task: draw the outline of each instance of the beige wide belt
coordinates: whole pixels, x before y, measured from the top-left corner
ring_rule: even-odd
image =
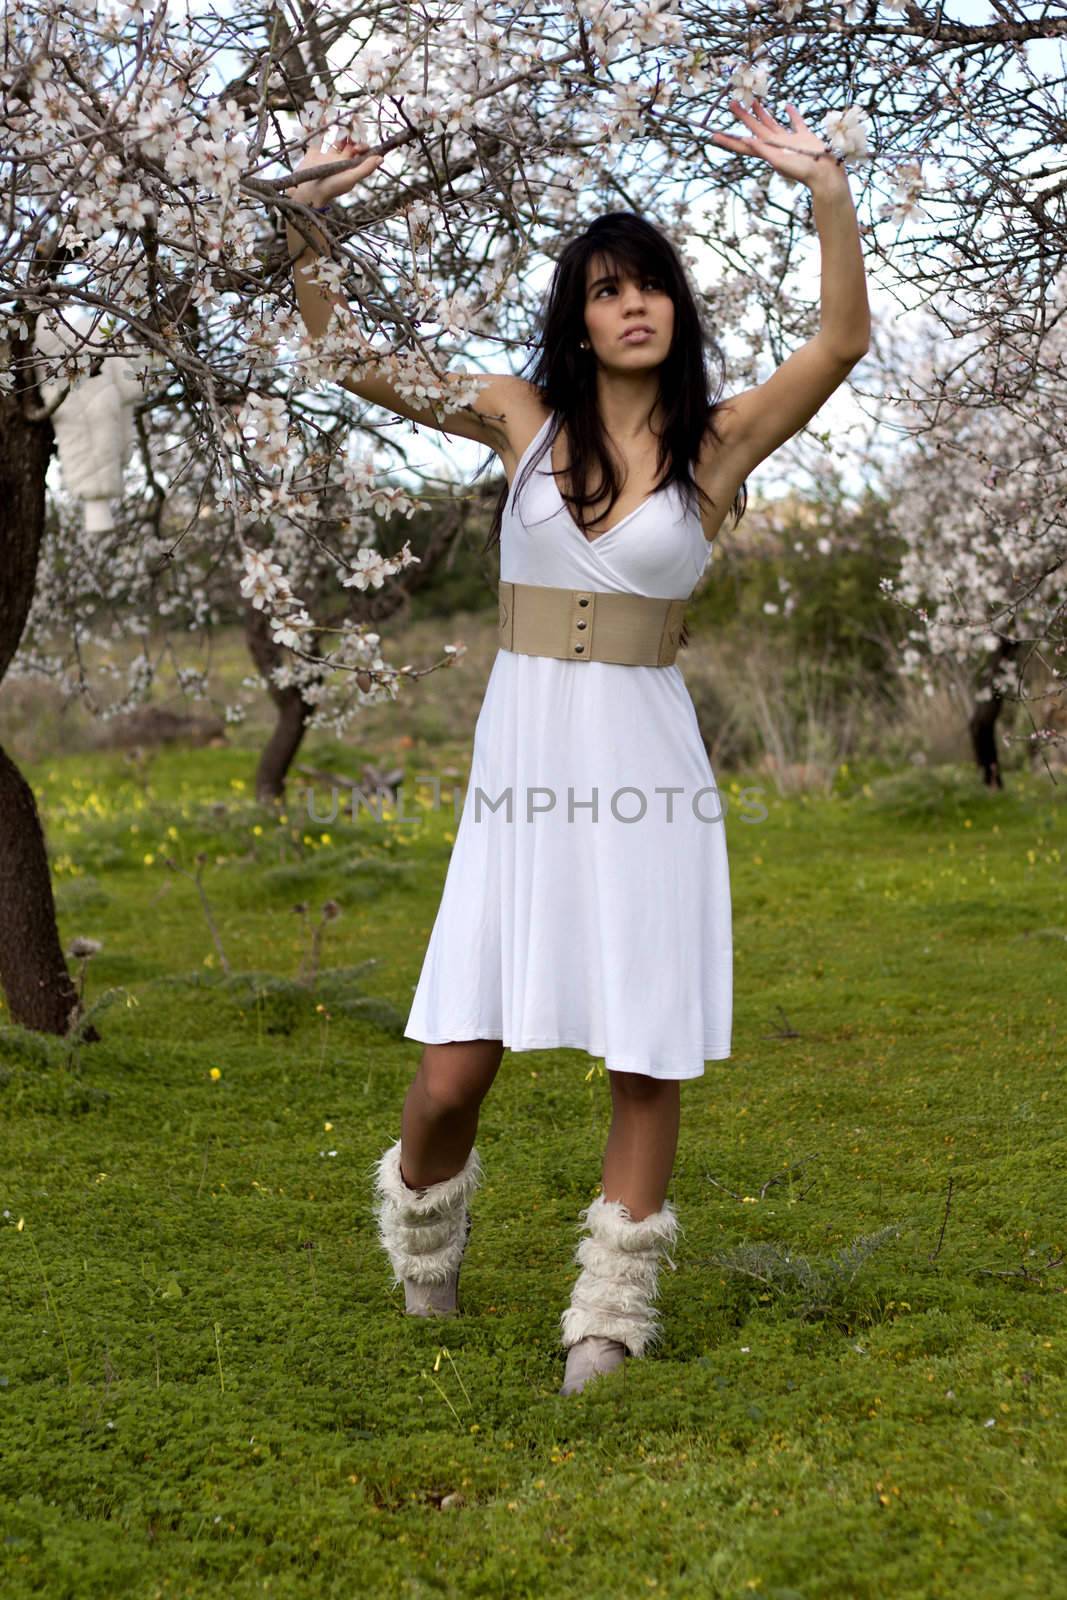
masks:
[[[666,666],[674,663],[679,645],[689,643],[683,617],[687,601],[581,589],[569,589],[500,581],[499,586],[499,620],[500,646],[511,651],[582,661],[594,660],[616,664]]]

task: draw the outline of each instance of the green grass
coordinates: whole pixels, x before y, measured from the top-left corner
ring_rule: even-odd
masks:
[[[984,794],[968,771],[943,768],[881,778],[842,772],[830,798],[762,796],[770,814],[758,826],[728,817],[737,970],[734,1055],[684,1087],[681,1143],[671,1191],[685,1234],[659,1295],[665,1335],[655,1353],[563,1400],[557,1322],[573,1281],[577,1210],[595,1194],[610,1099],[602,1070],[579,1051],[508,1054],[484,1109],[478,1143],[487,1169],[460,1289],[466,1315],[451,1324],[406,1319],[373,1232],[369,1168],[396,1133],[420,1046],[400,1036],[447,867],[451,814],[427,811],[417,830],[385,822],[310,828],[294,800],[284,824],[250,802],[249,753],[232,749],[160,754],[145,785],[109,753],[38,762],[30,771],[48,831],[63,936],[101,939],[85,978],[102,1042],[76,1047],[0,1028],[0,1593],[21,1596],[522,1596],[1007,1597],[1062,1594],[1067,1558],[1065,1319],[1067,1212],[1063,788],[1014,772],[1003,795]],[[318,985],[295,982],[320,906],[332,896],[343,909],[326,927]],[[192,881],[161,864],[165,853],[202,878],[231,974],[224,972]],[[725,789],[760,779],[719,773]]]

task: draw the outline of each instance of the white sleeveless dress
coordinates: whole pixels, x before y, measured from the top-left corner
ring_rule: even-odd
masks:
[[[732,929],[725,814],[680,666],[636,666],[531,655],[498,649],[475,727],[471,772],[439,907],[404,1033],[423,1044],[496,1038],[513,1052],[568,1047],[602,1058],[607,1069],[665,1079],[700,1077],[706,1061],[730,1056],[732,1019]],[[517,465],[501,525],[500,576],[505,582],[688,599],[712,553],[695,510],[687,511],[677,484],[662,487],[608,531],[589,540],[568,511],[551,472],[548,417]],[[530,457],[538,458],[516,505],[516,487]]]

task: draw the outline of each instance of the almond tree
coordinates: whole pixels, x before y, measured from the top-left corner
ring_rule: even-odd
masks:
[[[1054,724],[1064,708],[1064,659],[1067,655],[1067,474],[1063,467],[1067,408],[1067,278],[1054,284],[1046,310],[1048,330],[1038,342],[1025,389],[991,404],[1000,380],[989,350],[961,336],[960,346],[943,348],[933,341],[910,359],[908,380],[916,385],[907,413],[895,418],[914,435],[910,447],[900,450],[887,476],[892,524],[907,546],[897,581],[885,580],[884,589],[911,611],[914,621],[902,662],[903,669],[929,685],[943,660],[961,665],[975,684],[969,726],[976,761],[988,786],[1004,787],[996,739],[996,723],[1005,699],[1023,704],[1029,725],[1026,743],[1036,753],[1066,741]]]
[[[309,540],[343,585],[393,580],[414,564],[407,545],[390,556],[365,540],[377,507],[418,510],[426,502],[383,477],[385,452],[347,463],[327,383],[372,402],[383,378],[413,422],[446,429],[478,393],[477,356],[451,370],[455,353],[489,343],[500,371],[525,360],[550,259],[562,240],[600,210],[631,209],[651,215],[683,254],[713,333],[726,345],[728,388],[755,383],[818,327],[810,194],[742,155],[727,155],[710,136],[757,95],[799,106],[855,171],[872,275],[884,289],[931,298],[934,316],[960,316],[957,300],[982,308],[971,332],[993,353],[1008,335],[1028,358],[1041,331],[1044,299],[1067,247],[1062,159],[1063,79],[1026,58],[1032,45],[1058,49],[1067,20],[1032,0],[998,0],[993,23],[954,17],[952,0],[922,6],[910,0],[723,0],[496,4],[480,0],[422,6],[244,3],[227,14],[192,0],[181,17],[128,0],[12,0],[5,15],[3,148],[6,198],[0,298],[7,339],[0,420],[20,525],[0,553],[19,581],[1,613],[0,664],[11,661],[33,602],[51,424],[40,386],[58,374],[76,384],[104,354],[122,353],[143,381],[144,478],[175,504],[194,479],[210,494],[210,530],[197,502],[160,547],[155,503],[122,505],[131,594],[145,560],[180,565],[195,523],[269,618],[270,638],[319,684],[355,677],[388,694],[399,678],[355,615],[327,635],[296,561]],[[323,220],[290,196],[294,172],[309,145],[336,127],[357,130],[383,161],[355,198]],[[0,949],[16,949],[20,973],[0,973],[15,1018],[61,1028],[71,1006],[51,948],[1,928]],[[289,224],[305,241],[325,240],[318,284],[344,301],[322,337],[309,338],[293,299]],[[0,883],[36,899],[34,915],[51,924],[40,830],[33,816]],[[55,364],[35,356],[38,322],[54,333],[71,307],[96,317],[92,337]],[[8,761],[0,767],[0,816],[21,816],[33,802]],[[46,1020],[19,997],[49,991]],[[126,608],[146,636],[159,616]],[[380,445],[387,435],[361,414],[357,426]],[[343,689],[315,710],[343,715]],[[146,691],[150,675],[136,664],[130,688]]]

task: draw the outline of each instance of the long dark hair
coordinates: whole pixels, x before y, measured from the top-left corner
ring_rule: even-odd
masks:
[[[691,469],[707,431],[718,441],[714,418],[721,403],[726,364],[720,346],[703,323],[678,254],[663,233],[638,213],[622,210],[598,216],[582,234],[567,242],[560,253],[541,317],[541,332],[530,381],[540,392],[543,402],[557,416],[542,448],[525,466],[524,480],[551,447],[564,422],[568,432],[570,493],[563,496],[580,527],[585,528],[584,512],[610,489],[611,503],[598,521],[609,515],[621,489],[618,472],[608,452],[597,401],[596,364],[592,351],[579,348],[587,333],[584,317],[588,263],[602,255],[640,279],[651,277],[660,281],[675,306],[671,348],[659,369],[660,403],[664,419],[657,470],[657,488],[677,482],[690,507],[715,504],[696,482]],[[506,483],[498,499],[485,551],[498,541],[509,487]],[[731,505],[735,527],[747,504],[747,486],[742,484]],[[596,493],[586,492],[593,462],[600,470],[600,483]]]

